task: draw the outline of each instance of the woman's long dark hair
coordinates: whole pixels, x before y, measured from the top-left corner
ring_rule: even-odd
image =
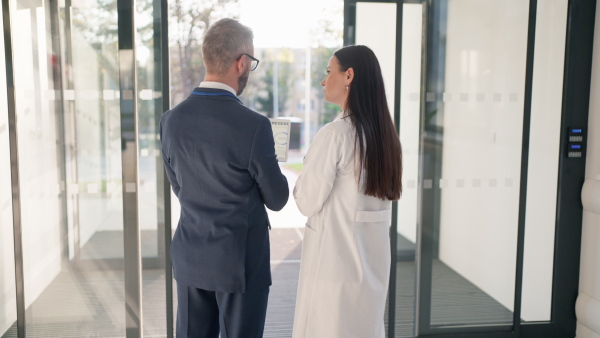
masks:
[[[345,71],[352,67],[354,71],[354,77],[349,88],[346,110],[356,131],[356,137],[355,141],[359,148],[360,168],[359,177],[362,177],[362,170],[366,170],[365,194],[371,196],[394,201],[400,198],[402,191],[402,153],[400,141],[390,114],[386,97],[381,69],[378,61],[372,50],[365,46],[359,45],[345,46],[334,53],[340,65],[341,71]]]

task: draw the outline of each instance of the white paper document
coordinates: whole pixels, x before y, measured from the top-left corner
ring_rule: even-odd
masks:
[[[270,118],[273,134],[275,145],[275,151],[277,158],[279,162],[286,162],[288,156],[290,135],[291,121],[286,119],[282,119]]]

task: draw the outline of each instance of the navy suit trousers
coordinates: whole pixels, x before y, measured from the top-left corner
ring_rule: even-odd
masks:
[[[177,282],[177,292],[178,302],[176,332],[176,338],[218,338],[220,333],[222,338],[263,338],[264,328],[269,291],[269,287],[257,291],[242,293],[231,293],[203,290]]]

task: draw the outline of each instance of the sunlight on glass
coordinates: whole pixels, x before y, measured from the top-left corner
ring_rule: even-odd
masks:
[[[333,120],[339,111],[339,107],[325,102],[320,84],[328,61],[334,51],[342,47],[343,19],[343,0],[316,1],[262,0],[188,1],[179,0],[170,3],[169,37],[171,72],[171,107],[188,97],[190,91],[200,83],[206,74],[201,59],[201,46],[203,34],[209,25],[224,17],[236,18],[254,31],[255,57],[262,61],[250,77],[249,84],[241,98],[245,105],[268,117],[290,118],[293,122],[290,149],[299,151],[309,144],[315,134],[324,124]],[[281,13],[281,15],[265,15],[268,13]],[[307,64],[310,70],[306,72]]]

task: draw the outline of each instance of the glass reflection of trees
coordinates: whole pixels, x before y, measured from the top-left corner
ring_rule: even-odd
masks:
[[[169,34],[171,81],[171,106],[175,105],[188,96],[190,91],[201,82],[205,75],[205,70],[202,61],[201,45],[202,37],[207,27],[215,21],[225,17],[239,18],[241,6],[238,0],[212,0],[208,1],[176,0],[170,3]],[[306,48],[262,48],[256,47],[255,56],[261,60],[259,67],[253,72],[242,98],[247,106],[269,117],[273,117],[275,108],[279,117],[304,117],[305,93],[305,68]],[[320,84],[324,76],[327,63],[334,51],[342,46],[343,18],[343,0],[333,0],[313,11],[317,17],[307,19],[307,25],[311,25],[310,29],[311,43],[311,69],[310,73],[311,109],[318,127],[333,120],[339,111],[338,107],[325,102]],[[274,104],[275,96],[277,96],[277,105]]]
[[[171,106],[181,102],[204,78],[205,70],[202,60],[201,44],[204,31],[214,22],[225,17],[239,18],[241,9],[239,0],[174,0],[169,2],[169,47]],[[262,62],[250,78],[250,82],[242,98],[248,106],[268,116],[274,116],[274,85],[277,86],[278,116],[292,116],[303,117],[304,95],[304,85],[305,49],[291,48],[256,48],[255,54]],[[343,0],[338,0],[313,12],[319,16],[306,21],[311,25],[311,107],[320,126],[332,120],[339,113],[339,108],[324,101],[320,84],[328,61],[334,51],[342,46],[342,36]],[[118,68],[114,57],[102,57],[116,55],[118,34],[116,0],[95,0],[93,8],[72,8],[71,24],[78,30],[89,45],[98,52],[102,72],[114,88],[118,90]],[[153,10],[153,0],[138,0],[136,6],[136,24],[137,30],[136,53],[138,61],[138,86],[140,90],[151,88],[156,92],[161,90],[155,86],[155,72],[159,71],[153,64],[156,52]],[[140,132],[153,130],[152,114],[140,114]],[[141,111],[153,112],[153,107],[145,106],[157,103],[151,101],[139,101]],[[277,71],[276,82],[272,74]]]
[[[185,99],[189,94],[203,79],[205,75],[205,70],[202,60],[201,44],[204,31],[214,22],[224,17],[239,18],[239,5],[237,0],[205,0],[201,1],[189,0],[175,0],[170,2],[169,34],[171,89],[171,103],[175,105]]]

